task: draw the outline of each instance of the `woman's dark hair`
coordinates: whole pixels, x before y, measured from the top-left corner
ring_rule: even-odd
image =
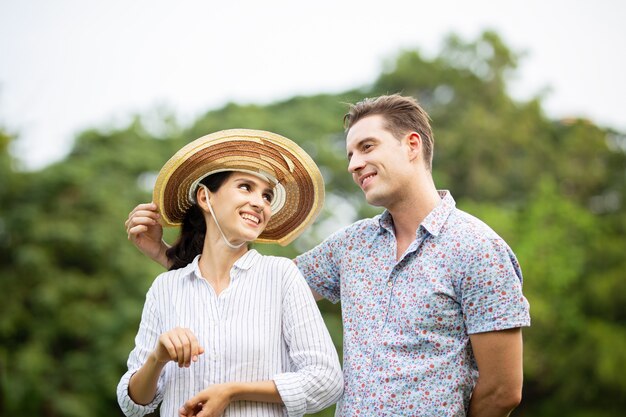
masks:
[[[173,270],[181,268],[191,263],[196,256],[202,252],[204,240],[206,232],[206,224],[203,213],[198,204],[196,203],[189,208],[185,214],[182,224],[180,234],[176,243],[166,251],[166,255],[171,264],[169,269]],[[212,192],[216,192],[232,173],[232,171],[225,171],[208,176],[199,182],[204,185]]]

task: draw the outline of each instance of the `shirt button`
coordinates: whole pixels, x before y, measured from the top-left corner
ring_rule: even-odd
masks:
[[[380,320],[379,323],[380,326],[383,326],[384,325],[384,321],[382,320]]]
[[[362,400],[362,398],[360,397],[356,397],[356,400],[359,404]]]
[[[392,281],[388,281],[387,284],[388,287],[392,287],[393,284]]]

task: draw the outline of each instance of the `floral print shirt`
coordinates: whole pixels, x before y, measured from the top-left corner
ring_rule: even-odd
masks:
[[[456,208],[454,199],[448,191],[440,191],[441,202],[423,221],[417,231],[415,239],[402,256],[396,259],[396,244],[392,217],[387,211],[376,217],[359,221],[335,233],[317,247],[297,258],[296,263],[313,290],[333,302],[341,301],[344,337],[343,345],[345,390],[343,400],[337,406],[337,416],[465,416],[478,373],[469,338],[469,334],[530,326],[529,305],[522,292],[522,275],[518,261],[510,248],[496,233],[480,220]]]

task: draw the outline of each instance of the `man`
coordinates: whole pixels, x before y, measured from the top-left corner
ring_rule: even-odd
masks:
[[[433,136],[427,115],[413,98],[392,95],[365,100],[352,106],[344,119],[347,129],[346,147],[350,172],[369,203],[386,209],[382,215],[359,221],[335,233],[318,246],[298,257],[296,262],[317,299],[324,297],[334,302],[341,301],[344,332],[344,398],[337,411],[340,416],[467,416],[475,417],[506,416],[520,403],[522,383],[522,327],[530,324],[528,303],[521,292],[522,277],[519,265],[512,251],[499,236],[481,221],[457,209],[450,192],[436,190],[432,176]],[[140,205],[130,215],[126,223],[130,238],[144,253],[163,264],[165,246],[162,242],[154,205]]]

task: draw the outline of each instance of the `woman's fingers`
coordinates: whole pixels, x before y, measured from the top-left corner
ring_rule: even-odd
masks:
[[[204,352],[199,343],[196,337],[190,329],[183,329],[188,342],[185,346],[185,366],[190,366],[192,362],[196,362],[198,359],[198,355]]]
[[[198,356],[204,353],[204,349],[200,344],[196,337],[191,333],[193,337],[192,342],[192,355],[191,360],[195,362],[198,360]]]
[[[204,353],[204,349],[200,346],[196,337],[190,329],[184,328],[175,328],[161,335],[159,341],[166,353],[169,360],[177,362],[179,367],[189,367],[191,363],[197,361],[199,355]]]
[[[176,351],[175,342],[172,338],[172,334],[170,332],[166,332],[160,336],[157,349],[157,359],[161,362],[177,361],[177,355]]]

